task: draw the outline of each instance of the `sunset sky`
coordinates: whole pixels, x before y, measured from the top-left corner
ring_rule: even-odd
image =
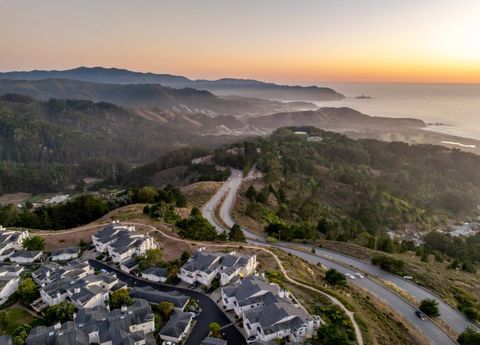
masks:
[[[480,0],[239,0],[174,0],[170,1],[94,0],[69,1],[65,0],[1,0],[0,5],[0,70],[65,69],[83,65],[127,68],[131,70],[178,74],[194,78],[242,77],[292,83],[311,83],[325,81],[471,82],[480,82]]]

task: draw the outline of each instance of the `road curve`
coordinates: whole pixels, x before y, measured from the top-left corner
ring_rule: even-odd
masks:
[[[438,300],[445,315],[441,319],[455,330],[463,331],[468,325],[464,316],[427,290],[422,288],[415,284],[390,274],[372,265],[343,254],[331,251],[327,253],[324,249],[315,247],[315,255],[288,247],[286,243],[269,244],[296,255],[311,263],[320,263],[329,268],[334,268],[343,273],[356,274],[354,270],[346,266],[350,265],[356,269],[374,275],[381,272],[380,278],[387,280],[395,278],[392,282],[397,283],[397,279],[409,284],[398,285],[419,300],[426,298],[433,298]],[[407,300],[391,290],[369,278],[361,279],[357,278],[349,281],[361,288],[366,290],[394,309],[414,326],[426,335],[433,344],[444,345],[456,344],[456,341],[430,320],[421,321],[416,315],[417,308]],[[220,216],[225,224],[230,226],[235,223],[232,216],[232,210],[237,192],[241,185],[244,175],[238,170],[232,168],[232,175],[226,182],[228,195],[224,194],[216,199],[217,203],[210,210],[216,210],[220,201],[225,200],[220,207]],[[266,245],[264,237],[242,227],[248,242],[257,245]],[[206,217],[216,226],[222,228],[222,224],[215,219],[214,211]],[[310,251],[311,247],[305,245],[305,251]]]

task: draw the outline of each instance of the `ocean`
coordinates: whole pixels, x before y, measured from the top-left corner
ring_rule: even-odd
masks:
[[[330,87],[345,95],[346,99],[339,101],[316,102],[317,106],[350,107],[368,115],[374,116],[415,118],[423,120],[428,126],[429,130],[480,140],[480,84],[419,84],[397,83],[317,83],[317,85]],[[361,95],[370,97],[370,99],[360,99],[354,98]]]

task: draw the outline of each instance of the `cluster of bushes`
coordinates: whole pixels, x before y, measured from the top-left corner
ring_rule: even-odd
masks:
[[[406,263],[402,260],[393,258],[389,256],[383,255],[375,255],[372,259],[372,264],[379,266],[383,269],[387,271],[395,274],[402,275],[404,274],[405,264]]]
[[[179,188],[168,185],[161,189],[156,189],[152,187],[144,187],[133,190],[132,202],[151,203],[144,207],[143,213],[148,215],[154,219],[161,218],[167,223],[174,224],[180,219],[174,208],[177,207],[186,207],[186,198],[181,192]]]
[[[317,331],[315,335],[310,342],[313,345],[352,345],[356,343],[355,331],[350,320],[338,306],[325,306],[316,308],[316,314],[321,315],[324,322],[325,322]]]

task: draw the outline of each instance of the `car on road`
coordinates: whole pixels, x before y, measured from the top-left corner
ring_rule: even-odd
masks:
[[[419,319],[420,318],[422,320],[426,320],[426,318],[425,314],[418,310],[415,313]]]
[[[257,335],[253,335],[249,337],[246,340],[247,344],[251,344],[256,342],[259,341],[259,337]]]
[[[355,279],[355,276],[349,273],[345,273],[345,276],[351,279]]]
[[[361,279],[364,279],[364,277],[361,273],[357,272],[354,274]]]

